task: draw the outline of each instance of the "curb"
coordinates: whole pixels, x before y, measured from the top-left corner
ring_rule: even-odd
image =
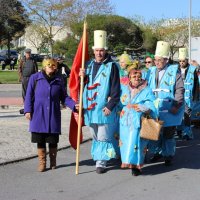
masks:
[[[25,161],[38,157],[38,155],[32,155],[34,156],[29,156],[24,158],[20,158],[13,160],[0,163],[0,167],[6,165],[16,163]],[[70,146],[72,145],[66,145],[68,146],[58,148],[57,152],[58,151],[65,150],[73,147]],[[89,139],[83,140],[81,144],[85,143],[92,140],[90,137]]]

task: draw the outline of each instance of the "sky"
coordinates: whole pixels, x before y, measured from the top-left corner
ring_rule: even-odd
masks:
[[[110,0],[110,1],[115,7],[116,14],[122,16],[126,17],[139,16],[143,17],[146,22],[157,19],[176,18],[188,17],[189,15],[190,1],[191,1],[191,13],[192,17],[200,17],[200,0],[114,0]]]

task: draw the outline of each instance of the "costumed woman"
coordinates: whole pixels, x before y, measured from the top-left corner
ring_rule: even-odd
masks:
[[[126,85],[121,85],[122,92],[120,100],[123,106],[120,116],[120,148],[122,164],[121,163],[121,168],[130,168],[132,171],[132,175],[137,176],[143,172],[141,170],[144,163],[144,160],[147,148],[148,140],[140,138],[141,122],[141,117],[146,113],[150,114],[152,117],[156,117],[156,109],[153,102],[155,99],[154,95],[151,89],[147,86],[147,82],[142,79],[142,74],[141,70],[137,70],[139,64],[135,63],[129,67],[129,72],[128,77],[130,82]]]

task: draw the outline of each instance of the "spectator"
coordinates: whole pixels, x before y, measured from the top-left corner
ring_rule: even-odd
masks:
[[[18,70],[19,76],[19,80],[21,80],[22,84],[22,94],[23,102],[25,101],[26,91],[27,89],[30,76],[38,71],[38,67],[36,62],[31,57],[31,49],[26,49],[24,58],[20,60]],[[22,114],[24,113],[24,109],[21,109],[20,112],[20,114]]]
[[[29,130],[32,134],[32,139],[30,140],[34,143],[37,143],[39,163],[38,170],[40,172],[46,171],[46,143],[50,144],[49,145],[50,168],[55,170],[56,166],[57,146],[59,140],[59,136],[61,133],[61,119],[60,102],[64,103],[73,110],[75,111],[75,103],[67,94],[65,90],[63,82],[60,77],[56,74],[57,68],[57,64],[55,60],[51,59],[47,59],[43,61],[43,67],[42,71],[31,75],[30,80],[27,91],[25,101],[25,105],[24,110],[25,116],[30,122]]]
[[[67,90],[67,78],[69,78],[70,74],[71,71],[67,65],[63,63],[63,58],[59,57],[57,60],[58,70],[58,72],[57,72],[62,78],[64,82],[65,87]]]

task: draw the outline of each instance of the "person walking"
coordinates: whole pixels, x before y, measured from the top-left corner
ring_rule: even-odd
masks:
[[[162,41],[158,41],[156,46],[155,59],[154,61],[156,66],[149,68],[147,76],[148,85],[153,91],[156,97],[155,104],[158,111],[160,120],[164,121],[163,129],[162,130],[160,139],[156,142],[150,142],[151,149],[152,151],[152,143],[156,144],[153,149],[154,156],[152,157],[151,161],[157,161],[162,156],[158,156],[160,152],[164,158],[166,167],[172,164],[172,160],[175,154],[176,142],[174,136],[176,130],[176,126],[180,125],[183,117],[184,111],[184,86],[180,71],[178,68],[178,65],[171,65],[168,63],[169,59],[170,46],[169,43]]]
[[[86,63],[86,67],[85,71],[80,71],[80,75],[85,75],[86,83],[83,93],[83,98],[84,120],[86,125],[89,126],[93,138],[91,150],[92,157],[96,162],[96,173],[101,174],[106,172],[106,166],[108,159],[115,158],[116,154],[112,141],[113,136],[116,128],[115,124],[119,122],[119,118],[117,114],[116,106],[118,105],[120,96],[120,87],[119,72],[118,67],[107,52],[106,39],[107,35],[106,31],[100,30],[96,30],[94,33],[94,44],[93,49],[95,58],[90,61]]]
[[[76,103],[68,96],[64,87],[63,79],[56,74],[57,70],[57,64],[56,60],[50,59],[45,59],[42,64],[43,68],[42,71],[31,75],[29,82],[28,87],[26,94],[24,108],[25,117],[30,121],[29,131],[31,132],[31,140],[33,143],[37,143],[38,156],[39,160],[38,171],[42,172],[46,170],[46,143],[50,144],[49,145],[50,169],[55,169],[56,167],[57,145],[59,141],[59,136],[61,133],[61,116],[60,103],[64,104],[74,111],[76,111]]]
[[[199,98],[199,82],[197,72],[197,67],[193,66],[188,63],[187,53],[187,49],[185,48],[179,48],[179,67],[181,71],[182,78],[184,82],[185,94],[184,92],[185,105],[185,109],[183,121],[181,126],[177,127],[177,133],[180,138],[187,140],[193,139],[193,135],[191,127],[191,113],[193,108],[194,102],[198,102]]]
[[[149,114],[151,117],[156,118],[156,114],[157,112],[154,103],[155,97],[151,89],[147,85],[147,81],[142,79],[142,72],[134,67],[137,65],[133,65],[128,68],[129,73],[128,77],[130,81],[126,84],[121,85],[121,89],[122,91],[120,99],[123,106],[123,108],[120,114],[120,142],[121,162],[122,160],[121,168],[130,168],[132,171],[132,175],[137,176],[141,174],[147,149],[148,140],[140,138],[141,122],[141,117],[145,114]]]
[[[19,78],[20,82],[21,80],[22,86],[22,93],[23,103],[25,100],[25,98],[28,85],[29,80],[31,75],[37,72],[38,70],[37,62],[32,58],[31,57],[31,49],[26,49],[25,52],[25,56],[19,62],[18,70]],[[20,114],[24,114],[24,109],[21,109],[20,112]]]

